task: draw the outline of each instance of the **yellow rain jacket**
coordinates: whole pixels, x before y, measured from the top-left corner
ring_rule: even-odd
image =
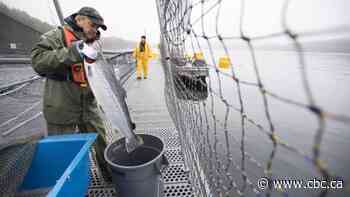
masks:
[[[133,52],[133,57],[137,60],[150,60],[148,59],[152,58],[152,51],[147,42],[145,44],[145,48],[144,52],[141,52],[140,49],[140,43],[138,43]]]
[[[140,43],[138,43],[133,52],[133,56],[136,60],[137,61],[136,66],[136,73],[137,77],[141,77],[143,70],[143,74],[146,79],[148,75],[148,62],[153,56],[153,54],[147,42],[145,44],[144,51],[141,51],[140,48]]]

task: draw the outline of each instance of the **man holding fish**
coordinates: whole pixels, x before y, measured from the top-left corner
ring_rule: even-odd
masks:
[[[98,137],[94,146],[98,163],[105,179],[110,179],[110,173],[103,155],[106,144],[106,134],[103,122],[99,114],[96,101],[87,81],[84,69],[84,59],[88,62],[94,62],[98,57],[98,52],[93,46],[100,36],[99,29],[106,30],[107,28],[102,17],[94,8],[88,7],[83,7],[77,12],[64,19],[65,24],[42,35],[39,41],[34,47],[31,54],[32,60],[32,66],[37,73],[46,78],[43,102],[43,110],[47,125],[48,135],[67,134],[77,132],[98,132]]]

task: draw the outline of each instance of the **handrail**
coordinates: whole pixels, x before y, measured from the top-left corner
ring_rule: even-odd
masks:
[[[8,84],[0,86],[0,92],[2,92],[8,89],[11,89],[12,88],[26,83],[35,81],[41,78],[40,76],[35,76],[37,75],[33,76],[29,79],[22,80],[18,81]]]
[[[125,51],[123,52],[115,53],[115,55],[108,58],[111,60],[115,59],[123,55],[131,54],[134,52],[132,51]]]
[[[29,64],[31,63],[31,59],[28,57],[8,57],[10,58],[1,57],[0,60],[0,64]]]
[[[10,83],[11,84],[0,85],[0,93],[13,88],[17,86],[19,86],[26,83],[32,82],[41,78],[43,78],[39,76],[35,75],[31,77],[31,78],[18,81]],[[30,58],[0,58],[0,63],[12,64],[21,63],[25,62],[30,63]],[[125,55],[129,55],[132,54],[132,51],[122,51],[120,52],[114,52],[115,55],[106,59],[110,60],[113,60]],[[128,79],[135,69],[133,69],[134,67],[127,71],[129,72],[124,73],[120,78],[121,81],[124,82]]]
[[[132,49],[126,49],[128,50],[119,51],[105,50],[101,51],[104,53],[102,54],[109,55],[118,54],[132,52]]]
[[[27,57],[0,57],[0,64],[30,64],[31,62],[31,58]],[[132,53],[132,51],[103,51],[103,54],[106,55],[114,55],[108,58],[109,59],[114,59],[118,57],[123,55]]]

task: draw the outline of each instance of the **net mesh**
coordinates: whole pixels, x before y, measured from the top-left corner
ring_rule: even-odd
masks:
[[[13,144],[22,143],[27,140],[29,141],[44,135],[44,128],[42,123],[41,100],[43,88],[43,81],[40,77],[33,76],[26,80],[22,80],[12,83],[9,85],[3,85],[3,87],[0,96],[0,104],[2,109],[3,109],[0,113],[1,122],[0,127],[1,136],[0,141],[0,149]]]
[[[20,186],[27,172],[32,160],[36,145],[34,142],[8,147],[0,151],[0,157],[1,158],[0,165],[0,192],[8,197],[15,196],[18,186]]]
[[[231,17],[237,16],[236,34],[225,35],[222,25],[232,19],[220,17],[228,1],[220,0],[183,1],[169,0],[157,0],[162,42],[161,45],[162,63],[165,76],[165,96],[168,109],[179,132],[186,163],[195,188],[196,196],[282,196],[299,195],[302,191],[273,189],[271,183],[265,192],[257,187],[258,178],[265,177],[270,181],[281,177],[295,179],[315,177],[322,180],[349,180],[349,174],[327,167],[327,161],[334,163],[338,157],[322,156],[321,150],[325,150],[325,142],[338,143],[325,138],[326,125],[340,125],[341,131],[346,133],[350,124],[350,118],[342,112],[332,113],[318,103],[316,97],[318,91],[312,89],[306,54],[302,39],[330,34],[337,35],[350,32],[349,25],[342,25],[333,27],[327,26],[323,30],[299,31],[292,29],[288,22],[288,13],[293,1],[282,1],[278,18],[280,31],[261,35],[247,34],[244,29],[249,25],[247,4],[252,1],[240,0],[238,9],[229,11]],[[282,56],[281,52],[271,51],[270,63],[261,54],[262,48],[255,44],[259,41],[274,40],[287,42],[292,57],[280,62],[272,61]],[[278,89],[272,88],[271,83],[288,83],[284,79],[292,76],[284,75],[277,81],[268,81],[269,77],[283,73],[281,67],[272,67],[268,64],[288,64],[290,60],[297,66],[291,74],[299,86],[287,84]],[[332,191],[323,187],[323,189],[309,191],[307,196],[325,196],[331,193],[346,195],[346,190]],[[228,63],[227,70],[220,68],[217,54],[222,54]],[[239,56],[244,59],[242,65],[238,65],[232,61]],[[304,127],[309,133],[295,131],[295,127]],[[268,76],[267,69],[273,73]],[[287,134],[288,129],[294,136]],[[299,123],[295,119],[302,119]],[[291,125],[287,128],[284,124]],[[278,116],[286,116],[284,119]],[[346,161],[344,166],[350,163]]]
[[[43,83],[42,79],[36,76],[29,65],[1,65],[1,73],[2,77],[0,95],[0,104],[1,108],[0,117],[1,120],[0,125],[0,156],[1,160],[0,165],[0,190],[2,194],[7,194],[4,196],[15,196],[17,189],[21,184],[30,166],[35,150],[37,139],[38,139],[45,135],[43,121],[42,123],[41,103],[41,99],[43,87]]]
[[[114,67],[116,77],[120,80],[123,85],[130,77],[134,72],[135,70],[135,60],[132,55],[132,52],[130,51],[128,52],[122,52],[110,58],[109,57],[109,61]]]

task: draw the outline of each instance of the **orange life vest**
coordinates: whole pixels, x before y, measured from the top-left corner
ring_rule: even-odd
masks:
[[[71,69],[73,82],[74,82],[81,86],[82,87],[87,87],[88,84],[87,81],[84,69],[84,67],[83,63],[79,63],[71,65]],[[64,32],[65,40],[67,47],[71,47],[73,42],[78,40],[73,33],[67,28],[65,27],[63,28]]]

